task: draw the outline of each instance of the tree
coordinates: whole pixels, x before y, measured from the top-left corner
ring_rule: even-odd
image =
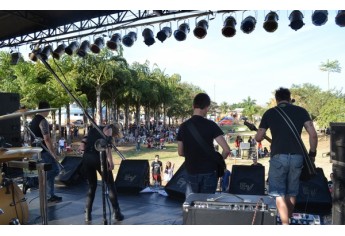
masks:
[[[322,71],[324,71],[328,72],[328,92],[330,88],[329,83],[329,77],[330,73],[334,73],[335,72],[339,73],[341,72],[341,68],[339,63],[338,60],[330,61],[328,59],[326,63],[322,62],[320,66],[319,65],[319,69]]]

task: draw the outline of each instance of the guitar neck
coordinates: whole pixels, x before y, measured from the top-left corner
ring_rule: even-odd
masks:
[[[264,135],[264,139],[265,139],[270,143],[272,143],[272,139],[266,135]]]

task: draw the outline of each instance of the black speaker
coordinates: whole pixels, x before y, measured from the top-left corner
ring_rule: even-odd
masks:
[[[295,212],[300,212],[312,214],[318,214],[323,215],[331,213],[332,205],[332,199],[331,194],[329,190],[328,184],[322,168],[316,168],[317,175],[311,179],[307,181],[300,181],[299,193],[296,198]]]
[[[178,200],[182,200],[182,202],[185,198],[186,187],[187,183],[186,178],[187,173],[185,168],[185,164],[183,163],[178,170],[173,176],[170,181],[166,184],[165,188],[165,192],[167,193],[169,197],[174,198]]]
[[[332,224],[337,225],[345,225],[345,166],[334,164],[333,165],[332,169],[333,171],[333,194],[332,215]]]
[[[330,126],[330,132],[331,152],[331,156],[333,163],[342,162],[340,163],[345,163],[345,123],[332,123],[331,121]]]
[[[116,177],[115,183],[118,193],[138,193],[145,188],[149,186],[149,173],[150,173],[148,160],[122,160],[119,170]]]
[[[229,193],[235,194],[256,195],[265,195],[265,166],[237,165],[232,165],[232,171],[230,179]]]
[[[82,161],[82,157],[80,156],[65,156],[61,163],[62,164],[64,168],[55,179],[58,182],[67,185],[74,185],[80,183],[83,179],[81,171]]]

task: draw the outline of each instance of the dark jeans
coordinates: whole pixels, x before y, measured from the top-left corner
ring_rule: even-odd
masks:
[[[50,153],[46,152],[42,152],[41,155],[41,159],[43,160],[39,162],[43,163],[52,164],[52,169],[48,171],[47,172],[47,181],[48,193],[50,196],[54,196],[55,194],[54,185],[55,181],[55,177],[58,175],[60,170],[59,169],[58,165]]]
[[[194,193],[208,193],[213,194],[216,192],[218,180],[216,173],[216,171],[215,171],[211,173],[193,174],[195,175],[189,174],[187,172],[187,174],[186,198],[189,194]]]

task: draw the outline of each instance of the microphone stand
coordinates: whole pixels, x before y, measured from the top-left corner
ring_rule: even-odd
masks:
[[[49,64],[45,61],[39,53],[36,55],[38,59],[39,58],[46,67],[53,75],[55,78],[65,90],[73,99],[82,110],[84,114],[85,114],[87,118],[92,124],[95,129],[96,127],[96,129],[103,138],[103,139],[107,140],[107,139],[106,135],[102,132],[100,128],[95,122],[82,105],[78,98],[73,95],[62,81],[58,76],[53,70]],[[123,155],[117,148],[114,144],[110,143],[109,143],[118,155],[124,160],[126,159]]]

